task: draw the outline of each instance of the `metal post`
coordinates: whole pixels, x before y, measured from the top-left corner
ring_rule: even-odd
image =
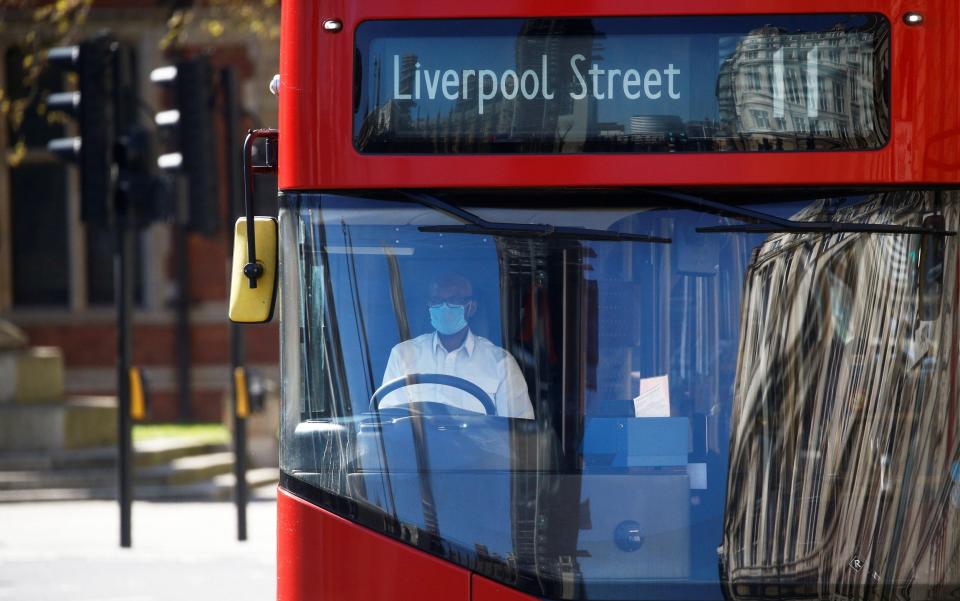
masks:
[[[130,373],[132,358],[131,313],[133,309],[134,284],[133,275],[135,217],[130,192],[129,170],[130,147],[114,157],[115,172],[112,192],[114,203],[113,224],[115,235],[114,278],[115,300],[117,315],[117,379],[118,413],[118,499],[120,507],[120,543],[122,548],[132,547],[132,502],[133,498],[132,467],[133,460]],[[131,125],[135,122],[135,111],[129,102],[134,86],[132,56],[128,49],[113,41],[111,45],[111,56],[114,133],[111,143],[119,147],[120,138],[116,132],[128,133]]]
[[[133,272],[132,268],[133,248],[133,232],[127,208],[118,205],[126,202],[123,194],[117,194],[118,213],[115,225],[115,235],[116,239],[114,261],[115,299],[117,311],[117,383],[118,405],[118,499],[120,507],[120,544],[124,549],[132,546],[131,530],[132,482],[131,472],[132,462],[132,449],[130,383],[129,375],[131,363],[131,313],[133,302]]]
[[[244,339],[240,325],[230,322],[230,349],[232,416],[235,458],[234,464],[235,486],[235,500],[237,515],[237,539],[243,541],[247,539],[247,527],[246,512],[249,493],[246,478],[246,420],[238,413],[239,393],[247,397],[248,390],[240,391],[238,385],[247,386],[247,378],[236,378],[237,370],[244,365]],[[236,84],[236,75],[234,67],[225,67],[220,72],[222,99],[224,135],[225,164],[227,169],[227,197],[228,217],[225,221],[228,241],[227,267],[228,281],[232,260],[233,224],[237,216],[243,213],[242,201],[237,192],[237,183],[241,176],[238,167],[238,161],[241,157],[236,136],[239,125],[239,115]]]
[[[234,385],[233,421],[234,429],[235,469],[235,500],[237,512],[237,539],[244,542],[247,538],[247,527],[246,512],[248,500],[248,488],[246,480],[246,456],[247,452],[246,429],[246,419],[237,412],[238,405],[236,401],[238,392],[238,378],[232,378]],[[247,386],[247,378],[240,379],[239,385]]]
[[[178,417],[182,420],[191,418],[191,377],[190,373],[191,357],[190,338],[191,334],[189,308],[189,266],[186,219],[188,214],[185,208],[181,208],[173,226],[173,247],[177,286],[175,327],[178,406]],[[180,205],[186,204],[182,186],[174,186]]]

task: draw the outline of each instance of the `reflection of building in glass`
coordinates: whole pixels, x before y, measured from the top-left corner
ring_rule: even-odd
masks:
[[[633,142],[643,144],[669,143],[679,138],[684,131],[684,124],[680,117],[673,115],[635,115],[630,118],[630,135]]]
[[[650,108],[595,98],[572,99],[584,85],[570,65],[571,57],[582,55],[581,67],[585,70],[594,63],[606,68],[626,66],[605,63],[603,54],[608,44],[632,43],[618,38],[606,39],[604,19],[528,19],[519,27],[503,28],[502,37],[512,39],[514,60],[500,60],[501,64],[485,63],[481,56],[472,56],[461,65],[447,65],[440,36],[436,47],[421,51],[420,91],[426,90],[425,72],[441,68],[470,69],[455,97],[396,101],[379,98],[386,76],[393,77],[394,64],[387,55],[372,56],[371,75],[360,74],[362,103],[357,112],[357,147],[367,151],[446,153],[507,152],[649,152],[853,149],[879,148],[888,138],[889,110],[884,88],[889,68],[889,25],[871,16],[860,16],[826,30],[798,31],[785,15],[779,24],[737,33],[690,33],[694,61],[708,61],[712,67],[700,69],[689,90],[702,102],[715,91],[716,105],[702,107],[704,117],[686,122],[683,106],[663,105]],[[546,69],[551,99],[538,92],[526,98],[516,89],[524,72],[542,79]],[[498,77],[495,95],[483,101],[483,114],[479,110],[479,64]],[[399,65],[401,90],[410,91],[418,57],[407,54]],[[604,102],[605,110],[616,126],[600,125],[597,111]],[[596,86],[601,89],[615,81],[600,73]]]
[[[556,83],[554,100],[539,98],[515,104],[516,117],[515,126],[519,133],[534,134],[541,132],[540,150],[552,152],[579,152],[589,135],[595,135],[597,131],[597,108],[595,103],[573,100],[567,92],[573,86],[573,76],[567,64],[570,56],[578,53],[584,55],[588,62],[599,61],[601,48],[600,35],[590,19],[563,20],[543,19],[531,19],[526,22],[517,40],[516,48],[517,72],[528,69],[539,71],[544,54],[548,57],[548,72]]]
[[[571,88],[573,76],[564,59],[575,54],[583,54],[589,61],[598,60],[597,33],[590,19],[555,20],[551,19],[532,19],[526,21],[516,40],[516,65],[511,67],[520,75],[528,69],[541,74],[543,67],[543,56],[547,56],[547,73],[554,99],[548,100],[539,95],[529,101],[520,96],[511,101],[499,95],[487,104],[484,115],[477,115],[475,86],[468,94],[469,98],[458,100],[448,115],[438,115],[434,127],[442,133],[438,138],[453,146],[465,145],[470,151],[496,151],[500,149],[512,151],[561,153],[580,151],[589,134],[595,134],[597,128],[596,105],[585,101],[573,101],[567,92]]]
[[[618,122],[597,122],[598,135],[602,138],[619,138],[624,135],[625,130],[624,125]]]
[[[420,114],[417,100],[387,101],[368,99],[367,115],[358,133],[358,146],[363,147],[371,142],[388,144],[392,150],[401,152],[410,147],[444,153],[457,152],[580,152],[589,138],[598,135],[597,108],[594,102],[574,101],[569,95],[574,77],[566,62],[574,54],[583,54],[588,62],[600,60],[599,35],[590,19],[531,19],[526,22],[516,38],[516,64],[503,66],[520,74],[529,69],[540,75],[543,70],[543,56],[547,56],[547,74],[553,99],[547,100],[540,95],[527,101],[519,93],[511,100],[500,94],[484,103],[484,114],[478,112],[479,81],[476,76],[467,79],[466,94],[431,114]],[[406,55],[401,60],[400,90],[407,94],[412,87],[417,56]],[[393,68],[376,62],[375,87],[379,91],[381,73]]]
[[[878,118],[887,111],[878,111],[878,106],[885,103],[877,79],[885,67],[877,63],[886,60],[886,39],[881,45],[874,44],[876,32],[848,30],[839,25],[828,32],[789,33],[784,29],[768,26],[751,32],[740,40],[734,53],[723,61],[718,77],[717,92],[721,123],[733,149],[750,150],[848,148],[850,139],[857,140],[858,146],[877,147],[886,136],[878,139],[878,133],[886,130],[886,123]]]
[[[392,67],[377,61],[374,65],[373,81],[376,97],[367,99],[368,106],[367,111],[369,116],[364,122],[358,134],[358,141],[361,146],[385,131],[393,129],[406,130],[412,128],[413,124],[411,113],[415,105],[415,101],[391,99],[384,102],[380,95],[385,70],[389,73]],[[418,57],[412,53],[400,57],[399,79],[398,88],[402,93],[407,94],[412,90],[414,85],[413,80]]]
[[[850,234],[827,236],[779,233],[760,247],[747,275],[742,316],[738,372],[731,428],[730,461],[721,568],[728,599],[855,599],[876,598],[933,599],[954,598],[960,577],[960,506],[951,504],[951,467],[960,457],[960,411],[957,404],[956,313],[950,299],[957,286],[957,249],[954,237],[925,240],[909,235]],[[950,231],[960,225],[957,196],[942,201],[932,193],[905,193],[891,199],[871,198],[859,205],[837,209],[836,221],[917,224],[924,213],[942,211]],[[827,220],[827,204],[793,217],[798,220]],[[922,273],[941,279],[937,285],[918,286]],[[944,253],[931,252],[936,244],[946,244]]]

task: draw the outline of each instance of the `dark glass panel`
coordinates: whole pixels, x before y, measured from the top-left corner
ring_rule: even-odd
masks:
[[[357,30],[354,141],[360,152],[438,154],[503,153],[687,152],[850,150],[877,149],[887,142],[890,118],[886,88],[889,75],[889,23],[880,15],[836,14],[635,18],[378,21],[362,23]]]
[[[13,298],[15,306],[51,305],[64,306],[69,303],[69,275],[65,167],[55,164],[23,165],[10,169],[13,267]]]
[[[456,218],[398,195],[286,194],[281,212],[284,336],[282,455],[284,486],[332,511],[535,596],[552,599],[721,599],[952,598],[960,586],[960,565],[955,560],[960,533],[960,411],[956,402],[957,236],[909,234],[904,226],[960,229],[960,193],[906,191],[814,198],[789,191],[756,192],[749,208],[803,225],[828,222],[850,228],[890,227],[891,233],[744,231],[733,206],[704,213],[689,204],[620,191],[448,191],[441,198],[509,229],[468,234]],[[659,242],[519,235],[519,224],[541,224],[661,238]],[[474,398],[488,396],[494,410]]]

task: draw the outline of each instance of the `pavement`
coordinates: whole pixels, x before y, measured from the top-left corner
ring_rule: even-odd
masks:
[[[248,541],[237,542],[235,505],[228,502],[134,502],[133,509],[132,549],[119,548],[118,504],[107,501],[89,501],[0,504],[0,601],[168,601],[188,599],[246,601],[270,601],[276,598],[275,587],[276,552],[275,545],[276,495],[262,494],[248,505]]]

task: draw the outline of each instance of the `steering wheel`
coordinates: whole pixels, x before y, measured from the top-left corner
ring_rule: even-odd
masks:
[[[409,374],[384,383],[373,394],[370,401],[370,411],[379,412],[379,404],[381,400],[391,393],[401,388],[418,384],[433,384],[449,386],[465,392],[478,400],[482,405],[487,415],[496,415],[496,407],[489,395],[477,385],[465,379],[451,375],[431,373],[432,374]]]

